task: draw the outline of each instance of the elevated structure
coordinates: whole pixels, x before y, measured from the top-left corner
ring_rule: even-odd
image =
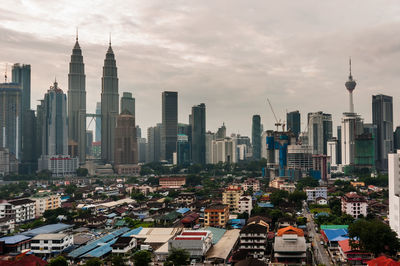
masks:
[[[349,111],[350,113],[354,113],[353,95],[353,92],[355,88],[357,83],[353,79],[352,73],[351,70],[351,57],[349,60],[349,76],[348,80],[345,84],[346,89],[349,91]]]

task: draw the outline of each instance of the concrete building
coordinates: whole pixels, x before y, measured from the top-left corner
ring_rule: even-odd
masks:
[[[389,224],[392,230],[394,230],[400,236],[400,150],[396,150],[398,152],[389,154],[388,161],[388,174],[389,174],[388,178],[389,184],[388,183],[389,193]]]
[[[337,151],[338,146],[338,142],[336,138],[333,138],[327,142],[327,156],[330,157],[331,164],[331,167],[337,167],[338,164],[337,159],[337,155],[338,149]]]
[[[204,165],[206,162],[206,141],[205,137],[206,131],[206,107],[204,103],[200,104],[192,107],[192,112],[190,117],[191,133],[191,159],[194,164],[199,164]]]
[[[95,133],[95,140],[96,142],[100,142],[101,140],[101,128],[102,124],[101,119],[101,102],[97,102],[96,105],[96,113],[95,128],[96,126]]]
[[[164,91],[162,94],[162,118],[161,141],[161,159],[167,161],[171,163],[173,158],[173,153],[176,152],[177,133],[178,129],[177,130],[178,122],[178,92]]]
[[[317,187],[313,188],[309,188],[305,189],[305,190],[307,197],[307,201],[310,202],[315,202],[317,198],[321,197],[327,199],[328,194],[327,189],[327,187]]]
[[[301,118],[300,113],[297,109],[297,111],[293,111],[286,114],[286,118],[287,128],[288,131],[292,131],[296,137],[296,139],[298,138],[301,131]]]
[[[160,148],[161,150],[161,123],[159,123],[154,127],[149,127],[147,130],[147,139],[148,143],[146,153],[146,161],[147,163],[154,162],[159,162],[161,157]]]
[[[0,83],[0,130],[1,134],[0,141],[0,148],[8,148],[9,152],[18,160],[22,159],[21,158],[22,147],[21,127],[22,97],[22,93],[21,86],[17,83]]]
[[[233,163],[237,162],[236,151],[236,144],[234,139],[230,138],[224,138],[222,139],[217,139],[212,141],[212,164],[216,164],[220,162],[225,163]]]
[[[365,218],[367,215],[367,211],[368,205],[367,201],[363,196],[359,195],[355,192],[350,192],[346,194],[341,198],[341,208],[342,212],[352,216],[357,219],[362,214]]]
[[[22,223],[33,220],[35,219],[36,209],[36,202],[29,199],[17,199],[19,200],[14,200],[8,201],[12,206],[12,208],[15,212],[15,222],[18,223]]]
[[[147,146],[148,144],[146,138],[137,138],[138,156],[138,163],[145,163],[146,161],[146,156]]]
[[[173,249],[184,249],[189,252],[190,258],[202,260],[208,251],[212,246],[212,240],[213,234],[209,231],[187,230],[176,236],[168,241],[168,250],[170,251]]]
[[[102,160],[106,163],[114,163],[114,157],[115,145],[114,147],[115,136],[116,118],[119,113],[119,104],[118,83],[118,79],[116,62],[114,53],[111,46],[111,40],[109,45],[104,62],[103,71],[102,81],[101,104],[101,148]]]
[[[253,208],[253,204],[252,197],[250,196],[242,196],[239,198],[238,205],[238,213],[243,213],[245,212],[249,214],[249,217]]]
[[[18,164],[16,160],[12,156],[7,148],[0,148],[0,176],[4,176],[8,175],[13,172],[16,173],[18,169]]]
[[[52,194],[39,194],[30,198],[31,200],[35,202],[35,213],[36,217],[41,217],[46,210],[53,210],[59,208],[61,208],[61,197],[60,195]]]
[[[129,113],[135,117],[135,98],[132,97],[132,93],[128,92],[123,92],[123,96],[121,98],[121,108],[120,112],[123,113],[124,111],[128,111]]]
[[[119,254],[123,255],[128,253],[133,249],[137,247],[137,241],[135,237],[127,236],[122,236],[117,239],[114,244],[111,245],[113,255],[114,254]]]
[[[312,176],[315,178],[320,179],[326,184],[331,176],[330,171],[330,159],[331,158],[326,155],[314,155],[312,156],[313,162],[313,171]]]
[[[242,228],[240,232],[240,241],[239,250],[246,251],[248,256],[253,256],[254,258],[258,258],[263,259],[267,254],[267,245],[269,228],[268,225],[269,224],[252,222]]]
[[[87,130],[86,133],[86,156],[92,156],[92,147],[94,138],[93,137],[93,131],[91,130]]]
[[[205,152],[206,164],[212,164],[213,162],[212,151],[213,153],[213,141],[215,137],[215,134],[209,131],[205,134]]]
[[[300,264],[304,264],[306,259],[306,252],[307,248],[303,230],[290,226],[278,230],[274,240],[274,254],[275,262],[279,263],[283,263],[293,265]]]
[[[237,213],[239,210],[239,200],[242,195],[243,195],[243,191],[241,187],[239,186],[233,185],[231,185],[227,188],[226,188],[222,194],[222,203],[229,206],[229,209],[230,213]]]
[[[294,145],[292,144],[287,146],[287,168],[289,172],[296,171],[300,171],[301,175],[300,177],[308,174],[313,165],[312,164],[312,150],[310,146],[306,145]]]
[[[324,113],[320,111],[321,112],[308,113],[308,143],[312,149],[313,154],[325,154],[326,156],[327,150],[327,141],[332,138],[332,115]]]
[[[73,236],[65,233],[47,233],[43,234],[39,234],[32,238],[30,244],[31,242],[31,251],[36,254],[45,255],[52,255],[61,253],[68,248],[73,245]]]
[[[6,235],[11,233],[14,232],[15,228],[15,209],[14,209],[12,204],[8,203],[6,200],[2,200],[1,202],[0,200],[0,233]]]
[[[38,161],[38,167],[39,171],[48,170],[52,172],[53,176],[60,176],[75,175],[75,172],[78,167],[78,159],[70,157],[68,154],[68,138],[67,134],[68,130],[67,117],[67,101],[66,96],[58,86],[56,80],[45,95],[43,107],[42,130],[42,154]]]
[[[357,136],[363,133],[363,120],[360,116],[355,113],[343,113],[341,125],[341,157],[342,165],[353,165],[356,156],[355,151],[355,141]]]
[[[163,188],[171,188],[169,189],[176,188],[180,188],[186,184],[186,178],[184,177],[160,177],[159,180],[159,186]]]
[[[68,139],[78,144],[78,155],[80,164],[84,164],[86,160],[86,88],[85,90],[86,80],[82,51],[78,42],[78,36],[76,36],[76,41],[73,48],[69,66],[68,83]]]
[[[373,124],[377,126],[377,134],[376,136],[377,140],[377,169],[381,171],[387,171],[388,163],[388,154],[393,152],[393,98],[390,96],[380,94],[378,95],[372,95],[372,120]]]
[[[205,226],[218,227],[225,227],[229,219],[229,214],[230,214],[228,205],[213,205],[206,208],[205,207],[204,214],[204,224]]]
[[[227,137],[226,132],[226,127],[224,122],[223,125],[219,128],[218,129],[216,133],[215,138],[216,140],[221,139],[223,139]]]
[[[253,178],[249,178],[245,180],[242,185],[243,191],[246,191],[250,189],[254,192],[260,191],[260,181],[257,179]]]
[[[114,159],[115,157],[114,165],[123,165],[138,164],[138,151],[137,146],[138,144],[136,136],[136,132],[135,119],[133,115],[126,109],[117,117],[117,125],[115,131],[115,152]]]
[[[260,160],[261,158],[261,119],[260,115],[253,115],[252,122],[252,146],[253,158],[256,160]]]
[[[190,144],[188,140],[188,136],[183,134],[178,134],[177,139],[177,153],[176,151],[177,160],[176,164],[181,165],[189,165],[190,163],[190,153],[191,149],[190,148]]]

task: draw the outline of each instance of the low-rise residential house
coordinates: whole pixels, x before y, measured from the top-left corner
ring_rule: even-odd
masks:
[[[328,204],[328,202],[326,198],[322,197],[318,197],[315,199],[315,203],[319,205],[324,205]]]
[[[22,253],[20,252],[26,249],[29,249],[30,245],[30,241],[31,237],[30,236],[20,235],[15,235],[13,236],[8,236],[0,238],[0,254],[17,253]]]
[[[125,254],[129,252],[137,246],[137,242],[136,238],[128,236],[122,236],[117,239],[115,243],[111,245],[112,249],[112,253],[119,254]]]
[[[204,225],[206,226],[221,227],[225,227],[229,219],[229,214],[230,214],[228,205],[213,205],[204,209]]]
[[[355,192],[350,192],[346,194],[341,198],[341,208],[342,212],[352,216],[357,219],[362,214],[365,218],[367,215],[367,211],[368,205],[367,201],[363,196],[359,195]]]
[[[73,245],[73,236],[68,234],[62,233],[51,234],[39,234],[32,238],[31,243],[31,249],[33,253],[38,254],[57,254],[62,252],[68,248]]]
[[[186,184],[186,178],[184,177],[160,177],[159,180],[159,185],[163,188],[175,189],[180,188]]]
[[[245,212],[249,214],[249,217],[253,208],[252,204],[253,204],[251,196],[241,196],[238,203],[238,211],[239,213],[243,213]]]
[[[239,210],[238,206],[240,197],[243,195],[243,191],[240,186],[236,186],[232,185],[227,188],[226,188],[222,194],[222,200],[223,204],[228,205],[231,213],[237,213]]]
[[[344,240],[338,241],[338,247],[340,259],[341,262],[344,263],[352,265],[364,265],[370,260],[374,257],[371,253],[361,251],[358,249],[352,248],[350,244],[350,241],[351,240],[348,239]]]
[[[246,191],[251,188],[253,192],[259,191],[260,189],[260,181],[258,179],[252,178],[250,178],[246,180],[245,181],[242,185],[243,190]]]
[[[183,205],[184,206],[188,206],[192,204],[196,201],[196,197],[194,192],[182,192],[175,200],[175,201],[179,206]]]
[[[279,229],[275,237],[274,244],[274,254],[275,262],[289,264],[300,264],[305,262],[306,258],[306,252],[307,248],[303,230],[295,227],[290,226],[285,228]]]
[[[202,259],[206,254],[212,245],[212,233],[209,231],[201,231],[197,230],[191,231],[184,231],[179,235],[171,239],[168,243],[168,247],[169,251],[173,249],[184,249],[189,252],[191,258],[198,259]]]
[[[327,199],[328,193],[327,187],[317,187],[313,188],[306,188],[305,190],[307,197],[307,201],[310,202],[315,202],[317,198],[321,197]]]
[[[15,229],[15,215],[11,215],[13,216],[9,216],[1,218],[0,219],[0,235],[7,235],[13,233]]]
[[[8,202],[12,205],[12,207],[15,211],[15,219],[16,223],[21,223],[36,219],[35,218],[35,214],[36,206],[36,202],[26,198],[27,199],[24,199],[12,200]]]
[[[35,201],[36,215],[36,217],[41,217],[46,210],[51,210],[56,209],[61,207],[61,197],[60,195],[44,194],[39,194],[29,198],[34,201]]]
[[[248,224],[241,229],[240,234],[240,245],[239,249],[242,250],[247,251],[247,254],[255,257],[256,258],[262,258],[266,255],[267,247],[267,241],[269,228],[269,224],[260,223],[256,223],[255,221]]]

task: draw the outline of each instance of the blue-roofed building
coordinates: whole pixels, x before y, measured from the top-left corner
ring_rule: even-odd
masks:
[[[20,235],[9,236],[0,238],[0,242],[4,242],[4,253],[20,253],[23,249],[28,249],[30,245],[29,244],[31,237],[19,234]]]
[[[322,229],[321,232],[323,238],[326,243],[331,247],[337,247],[338,245],[338,241],[349,239],[348,234],[348,230],[343,228],[341,229]]]
[[[183,214],[184,214],[190,211],[190,209],[188,208],[181,208],[177,210],[178,213]]]
[[[143,228],[144,227],[139,227],[134,229],[133,229],[122,235],[123,237],[127,237],[137,235],[140,233]]]
[[[213,227],[206,227],[203,229],[201,230],[207,231],[211,231],[212,235],[212,244],[214,245],[218,243],[218,242],[223,236],[227,230],[225,229]]]
[[[271,203],[267,202],[258,202],[257,205],[262,208],[272,208],[275,206]]]
[[[71,225],[60,223],[56,223],[58,224],[52,224],[39,227],[22,233],[22,235],[33,237],[40,234],[51,233],[58,233],[66,231],[70,229],[72,229],[73,225]]]

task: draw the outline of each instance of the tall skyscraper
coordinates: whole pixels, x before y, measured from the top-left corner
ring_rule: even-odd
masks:
[[[324,113],[320,111],[321,112],[308,113],[308,142],[312,149],[314,154],[327,154],[327,141],[332,138],[332,115]]]
[[[132,93],[128,92],[123,92],[123,96],[121,99],[121,113],[125,111],[126,110],[135,117],[135,98],[132,97]]]
[[[50,170],[54,176],[75,175],[75,172],[78,166],[78,158],[71,158],[68,154],[68,139],[67,104],[67,97],[59,87],[57,82],[55,81],[53,87],[52,85],[46,94],[43,102],[42,119],[41,118],[42,126],[42,155],[38,161],[38,165],[39,171],[44,170]]]
[[[172,163],[173,159],[173,153],[176,152],[177,135],[178,113],[178,93],[170,91],[164,91],[162,94],[162,120],[161,143],[161,159]]]
[[[96,105],[96,115],[100,115],[96,117],[95,124],[96,129],[95,130],[95,141],[97,142],[101,141],[101,124],[102,126],[101,119],[101,102],[97,102]]]
[[[380,94],[378,95],[372,95],[372,120],[373,124],[377,126],[377,158],[377,169],[382,171],[386,171],[388,166],[388,154],[393,151],[393,97]]]
[[[22,64],[22,65],[17,63],[13,65],[12,72],[12,82],[20,85],[22,92],[22,103],[21,108],[23,114],[26,111],[32,109],[30,108],[31,102],[31,66],[27,64]]]
[[[300,112],[298,111],[293,111],[288,113],[287,114],[287,119],[286,117],[287,123],[287,130],[289,130],[293,132],[295,134],[296,138],[297,139],[301,131],[301,119]]]
[[[138,144],[136,136],[136,132],[135,119],[133,115],[129,111],[125,109],[117,118],[117,126],[115,132],[115,165],[137,164],[138,160]]]
[[[224,139],[226,136],[226,127],[224,122],[223,125],[219,128],[218,129],[215,136],[215,139]]]
[[[252,139],[253,155],[253,159],[258,160],[262,159],[261,158],[261,119],[260,115],[253,115],[252,122]]]
[[[204,103],[192,107],[191,120],[190,122],[191,126],[191,146],[192,162],[196,164],[200,164],[204,165],[206,157],[205,137],[206,129],[206,107]]]
[[[206,164],[212,164],[213,162],[212,151],[213,153],[213,141],[215,137],[215,134],[209,131],[205,134],[205,140],[206,146],[205,144],[206,152]]]
[[[342,164],[342,160],[341,147],[341,126],[337,126],[337,139],[338,143],[337,148],[337,164]]]
[[[71,60],[69,65],[68,84],[68,137],[70,141],[77,145],[79,160],[81,164],[84,164],[86,159],[86,99],[85,80],[84,63],[81,49],[78,42],[78,36],[76,36],[76,41],[72,51]]]
[[[177,164],[180,165],[189,165],[190,163],[190,145],[188,141],[188,136],[183,134],[178,134],[177,139]]]
[[[101,116],[102,120],[101,133],[101,148],[102,160],[107,163],[113,163],[114,159],[114,144],[115,136],[116,118],[119,112],[119,105],[118,82],[117,70],[115,56],[111,46],[111,41],[109,45],[104,62],[102,82],[101,105]]]
[[[161,137],[161,131],[162,125],[163,124],[159,123],[154,127],[149,127],[147,130],[147,139],[148,143],[147,144],[146,157],[146,161],[147,163],[154,162],[159,162],[160,160]]]
[[[394,151],[398,150],[399,148],[400,150],[400,126],[397,126],[394,132]]]
[[[341,155],[342,153],[341,160],[343,165],[352,165],[355,163],[356,151],[356,140],[357,136],[363,133],[363,120],[358,114],[354,113],[343,113],[341,125]]]
[[[9,148],[10,156],[14,156],[17,160],[21,160],[21,146],[22,142],[21,133],[21,117],[22,93],[20,85],[16,83],[0,83],[0,130],[1,134],[0,141],[0,148]]]

